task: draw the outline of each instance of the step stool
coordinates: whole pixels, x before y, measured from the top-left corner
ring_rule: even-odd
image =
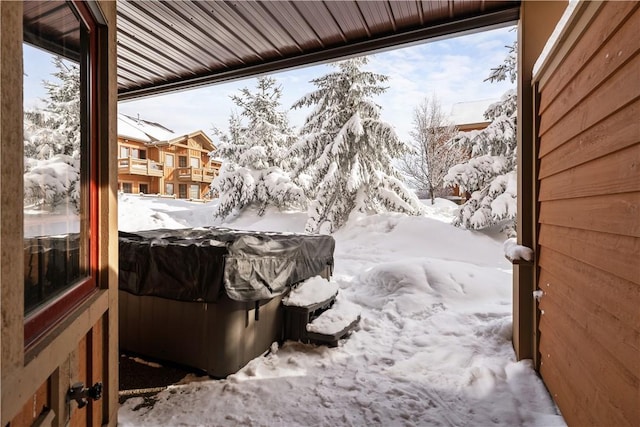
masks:
[[[325,311],[333,306],[337,292],[325,300],[305,306],[295,306],[283,304],[284,322],[284,340],[288,339],[305,343],[309,343],[310,341],[306,326]]]

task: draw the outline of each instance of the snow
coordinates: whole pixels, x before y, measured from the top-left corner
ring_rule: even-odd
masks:
[[[327,300],[334,296],[338,291],[339,286],[336,282],[330,281],[320,276],[315,276],[305,281],[291,292],[288,296],[283,299],[283,304],[289,306],[304,307],[319,303]]]
[[[503,246],[504,250],[505,257],[511,261],[524,260],[529,261],[533,261],[534,253],[532,249],[528,247],[524,246],[518,245],[515,238],[510,238],[505,241]]]
[[[487,122],[487,120],[484,116],[484,113],[490,105],[498,101],[499,100],[491,98],[493,99],[486,99],[473,101],[459,102],[452,105],[449,121],[457,126],[469,124],[482,123]]]
[[[360,318],[361,311],[359,306],[339,296],[331,309],[324,312],[305,327],[307,331],[317,333],[328,335],[338,334]]]
[[[331,281],[340,287],[336,304],[348,304],[346,312],[362,315],[358,328],[334,348],[289,341],[272,345],[269,351],[223,381],[204,378],[189,383],[190,378],[156,395],[154,405],[141,405],[143,398],[130,398],[120,406],[118,417],[121,426],[193,425],[310,426],[378,425],[519,426],[559,426],[565,424],[529,360],[516,361],[512,345],[512,280],[510,263],[504,258],[501,235],[464,230],[449,225],[458,206],[438,198],[434,204],[424,201],[424,213],[418,217],[393,212],[374,215],[352,214],[343,228],[336,232],[335,269]],[[210,225],[215,202],[198,204],[182,201],[120,195],[120,229],[169,228]],[[262,217],[254,210],[245,211],[225,226],[259,230],[303,231],[307,214],[293,211],[281,212],[269,207]]]
[[[574,14],[579,1],[577,0],[570,0],[563,14],[556,25],[552,33],[546,43],[540,55],[534,64],[532,72],[535,79],[544,65],[548,60],[552,51],[567,29],[567,25]]]
[[[170,130],[158,124],[141,119],[135,118],[119,113],[118,116],[117,128],[118,136],[125,138],[129,138],[148,143],[159,141],[166,141],[175,137],[175,134]]]

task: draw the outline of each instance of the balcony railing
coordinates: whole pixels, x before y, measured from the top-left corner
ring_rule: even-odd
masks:
[[[213,179],[215,175],[215,170],[208,168],[181,167],[176,168],[174,173],[176,173],[179,180],[210,183]]]
[[[163,176],[164,170],[163,164],[149,159],[137,159],[129,157],[130,158],[118,158],[118,174],[127,174],[151,176],[156,176],[160,177]]]

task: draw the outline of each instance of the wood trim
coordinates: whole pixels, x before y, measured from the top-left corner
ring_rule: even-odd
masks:
[[[588,2],[580,2],[575,8],[563,27],[559,31],[558,36],[552,42],[550,47],[545,46],[546,53],[546,57],[542,64],[538,68],[532,77],[539,85],[541,89],[546,85],[549,75],[553,73],[570,53],[574,46],[581,37],[591,21],[595,17],[597,12],[604,3],[604,1],[590,1]]]
[[[68,316],[41,341],[25,354],[26,363],[23,369],[17,369],[5,374],[2,383],[3,391],[11,390],[11,394],[7,392],[2,393],[2,425],[6,424],[20,408],[23,402],[36,392],[37,387],[51,375],[68,357],[70,348],[74,348],[93,326],[109,309],[109,300],[107,291],[98,291]]]
[[[548,55],[554,59],[546,69],[540,69],[536,75],[541,87],[546,91],[547,85],[561,64],[570,67],[560,76],[554,76],[560,81],[558,85],[554,87],[549,95],[549,99],[555,99],[559,92],[563,90],[570,81],[570,77],[579,73],[582,68],[595,54],[594,50],[581,55],[573,50],[579,42],[588,46],[598,46],[607,40],[615,28],[609,25],[603,28],[601,32],[592,31],[591,24],[595,17],[603,18],[604,22],[620,22],[620,15],[626,15],[629,6],[634,7],[633,2],[614,2],[612,7],[606,7],[600,12],[600,8],[612,2],[590,1],[579,3],[566,26],[562,36],[556,40],[556,49],[560,47],[555,54]],[[544,106],[546,110],[547,102],[545,96]],[[590,31],[584,32],[589,27]]]
[[[2,316],[0,339],[1,347],[0,380],[3,392],[9,389],[5,380],[10,373],[20,369],[23,364],[23,318],[24,287],[15,285],[23,283],[24,262],[23,249],[23,200],[15,194],[23,194],[23,181],[14,179],[23,175],[23,102],[15,102],[23,98],[23,77],[21,64],[22,48],[23,2],[0,2],[0,142],[0,239],[2,247],[0,257],[0,297]],[[0,424],[4,426],[15,414],[8,415],[6,406],[1,403],[2,419]],[[34,386],[34,390],[42,384],[42,380]],[[23,402],[19,402],[13,409],[21,407]]]
[[[640,51],[640,43],[637,43],[637,34],[634,29],[640,28],[640,9],[636,9],[635,13],[614,29],[608,22],[599,17],[592,23],[592,27],[597,24],[604,26],[608,30],[617,32],[609,33],[607,41],[595,51],[591,57],[585,62],[579,72],[567,81],[569,74],[564,72],[551,76],[548,84],[541,95],[540,113],[558,122],[565,114],[586,98],[601,85],[606,83],[608,78],[629,61]],[[582,43],[576,47],[572,53],[593,52],[590,47]],[[590,35],[596,33],[595,28],[589,32]],[[560,90],[556,87],[561,84],[565,86]],[[607,11],[611,8],[604,8],[603,12]],[[571,64],[569,57],[567,61]]]

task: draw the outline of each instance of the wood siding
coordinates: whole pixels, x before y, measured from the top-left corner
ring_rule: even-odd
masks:
[[[539,75],[538,132],[539,142],[538,195],[538,288],[544,292],[539,304],[540,314],[539,329],[540,373],[569,425],[602,425],[631,426],[640,423],[640,122],[640,45],[637,32],[640,27],[640,8],[638,2],[605,2],[583,6],[556,49],[557,62]]]
[[[24,337],[24,303],[23,206],[21,181],[14,178],[22,175],[23,162],[22,103],[14,101],[23,97],[22,43],[23,2],[0,2],[0,153],[0,239],[2,251],[0,258],[0,307],[2,314],[0,333],[0,379],[1,385],[0,426],[50,425],[55,426],[115,426],[118,408],[117,289],[117,234],[103,231],[117,229],[116,65],[116,2],[103,1],[98,5],[109,25],[99,31],[99,52],[105,54],[97,62],[105,65],[98,83],[100,90],[96,98],[100,125],[97,131],[99,163],[96,189],[97,221],[100,232],[95,238],[98,243],[97,260],[97,289],[71,309],[44,334],[25,348]],[[90,402],[80,410],[76,403],[67,401],[67,393],[72,383],[83,382],[87,387],[100,381],[104,384],[102,399]]]

